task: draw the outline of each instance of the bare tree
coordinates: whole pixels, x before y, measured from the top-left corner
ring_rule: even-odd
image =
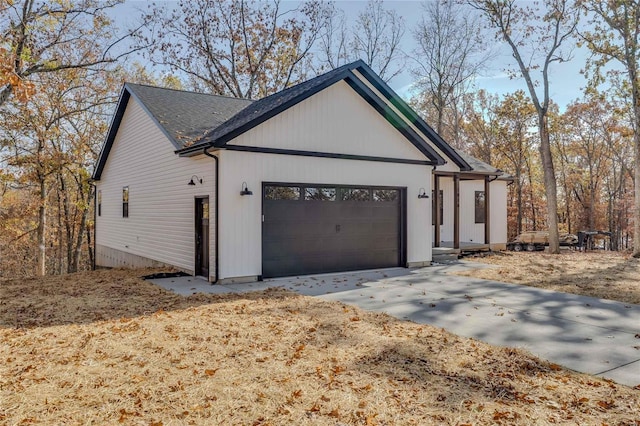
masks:
[[[135,28],[119,33],[108,14],[111,9],[124,2],[123,0],[76,0],[52,2],[32,0],[20,0],[16,1],[0,0],[0,91],[0,107],[6,102],[12,94],[23,100],[33,94],[35,87],[29,79],[32,75],[59,71],[69,69],[99,67],[109,63],[115,63],[121,58],[133,52],[131,49],[123,48],[123,42],[140,28]]]
[[[417,45],[413,52],[413,61],[412,73],[417,80],[416,84],[421,93],[422,101],[430,103],[430,108],[422,109],[435,111],[433,119],[437,133],[445,135],[445,116],[448,109],[455,110],[461,96],[467,93],[473,80],[492,56],[482,36],[478,19],[471,14],[465,13],[460,5],[451,1],[445,2],[424,2],[422,19],[412,33]]]
[[[347,21],[343,11],[334,9],[326,32],[322,35],[321,48],[323,56],[320,62],[331,68],[336,68],[348,62],[360,59],[364,60],[384,81],[389,81],[403,71],[404,61],[404,54],[401,50],[401,42],[405,32],[404,19],[393,10],[385,8],[382,0],[369,0],[364,10],[360,12],[351,29],[347,30]]]
[[[557,212],[557,186],[549,135],[548,116],[550,101],[549,86],[549,68],[552,63],[568,61],[571,57],[571,50],[564,50],[575,32],[578,21],[578,12],[571,0],[544,0],[544,10],[540,10],[537,3],[517,7],[515,0],[470,0],[469,4],[482,12],[497,33],[497,37],[507,43],[517,64],[518,73],[525,82],[532,102],[537,112],[537,122],[540,141],[540,152],[544,174],[545,191],[547,200],[549,235],[549,248],[551,253],[559,253],[558,217]],[[539,71],[539,79],[534,77],[535,71]]]
[[[634,160],[635,200],[633,250],[633,257],[640,258],[640,131],[640,70],[639,66],[640,56],[640,2],[636,0],[626,0],[611,2],[585,0],[580,2],[581,6],[594,17],[592,23],[594,30],[585,32],[580,36],[586,43],[588,47],[599,59],[587,65],[595,70],[594,77],[597,83],[602,81],[602,71],[604,66],[611,61],[615,61],[622,65],[627,76],[626,83],[630,97],[631,109],[633,113],[632,124],[635,129],[634,136]]]
[[[226,2],[215,0],[181,0],[173,11],[160,7],[154,8],[147,18],[156,24],[151,35],[141,38],[142,46],[156,40],[149,52],[149,58],[153,63],[168,66],[173,70],[188,76],[194,88],[218,94],[244,98],[259,98],[281,90],[306,78],[306,74],[310,69],[310,54],[328,18],[329,7],[318,0],[310,0],[294,10],[282,10],[279,0],[267,3],[241,0]]]

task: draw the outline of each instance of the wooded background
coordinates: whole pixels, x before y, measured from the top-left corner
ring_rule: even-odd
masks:
[[[612,247],[640,255],[640,208],[640,188],[633,183],[640,179],[640,82],[638,78],[640,1],[548,0],[537,3],[521,1],[429,1],[422,5],[422,17],[410,28],[389,2],[370,0],[357,16],[348,18],[338,3],[321,2],[183,1],[157,4],[136,12],[125,26],[116,19],[123,1],[71,0],[0,0],[0,261],[0,277],[61,274],[92,267],[93,188],[90,178],[124,80],[255,100],[356,59],[364,59],[386,82],[409,69],[415,82],[409,102],[446,141],[513,176],[508,199],[509,239],[525,230],[550,230],[552,252],[557,252],[557,231],[603,230],[612,232]],[[570,105],[560,107],[553,101],[549,68],[561,69],[564,62],[573,61],[576,46],[588,49],[591,55],[581,65],[589,83]],[[500,96],[477,88],[477,78],[498,60],[513,79],[522,79],[527,89]],[[500,43],[507,45],[513,60],[499,59],[494,47]],[[412,49],[403,47],[410,38]]]

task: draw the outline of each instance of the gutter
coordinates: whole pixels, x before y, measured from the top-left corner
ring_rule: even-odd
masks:
[[[213,158],[215,162],[215,197],[214,195],[215,208],[214,212],[215,216],[214,233],[215,231],[215,261],[214,261],[216,273],[215,277],[215,281],[212,282],[212,285],[217,283],[219,280],[219,211],[219,158],[215,155],[208,152],[209,149],[213,148],[213,146],[209,146],[203,149],[203,153],[207,156]]]

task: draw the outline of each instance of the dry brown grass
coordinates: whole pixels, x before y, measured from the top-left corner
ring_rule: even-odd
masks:
[[[495,268],[470,271],[460,274],[491,280],[520,284],[569,293],[619,301],[627,303],[640,304],[640,260],[621,253],[604,251],[583,253],[585,252],[566,251],[557,256],[539,252],[534,253],[520,252],[502,252],[489,256],[472,258],[472,260],[499,266]]]
[[[569,372],[518,350],[495,347],[434,328],[278,290],[243,295],[179,297],[136,278],[146,272],[104,271],[35,280],[0,281],[0,424],[117,424],[168,425],[173,424],[312,425],[545,424],[611,424],[640,425],[640,391],[585,375]]]

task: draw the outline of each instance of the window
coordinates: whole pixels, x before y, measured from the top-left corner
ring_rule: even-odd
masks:
[[[485,223],[485,191],[475,191],[475,223]]]
[[[440,225],[443,225],[443,206],[444,202],[443,197],[443,190],[439,190],[439,201]],[[434,190],[432,190],[431,199],[432,197],[432,225],[435,225],[436,217],[436,200],[434,196]]]
[[[333,201],[337,200],[336,199],[336,188],[328,188],[306,187],[305,190],[305,200]]]
[[[363,188],[342,188],[342,201],[370,201],[370,190]]]
[[[123,218],[128,218],[129,216],[129,188],[130,187],[127,186],[123,187],[122,200],[122,210]]]
[[[300,187],[290,186],[265,186],[265,200],[300,200]]]
[[[389,189],[373,189],[373,200],[379,202],[395,202],[398,198],[398,191]]]
[[[101,190],[100,189],[97,193],[97,215],[100,216],[101,216],[101,212],[102,196]]]

